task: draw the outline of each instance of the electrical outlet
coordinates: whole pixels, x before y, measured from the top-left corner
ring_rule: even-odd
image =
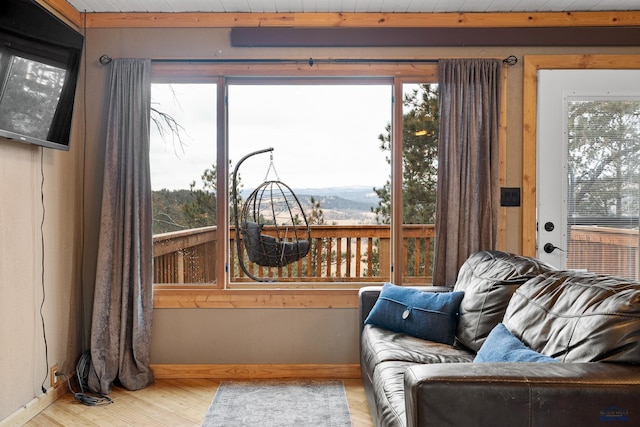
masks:
[[[55,374],[58,370],[58,366],[59,365],[55,364],[50,368],[50,379],[51,387],[56,387],[58,382],[58,378]]]

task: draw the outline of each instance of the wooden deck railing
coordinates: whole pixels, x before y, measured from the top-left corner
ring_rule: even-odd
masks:
[[[309,256],[283,268],[269,268],[259,267],[245,259],[251,273],[259,277],[278,277],[278,281],[327,283],[346,282],[380,282],[389,280],[390,240],[390,227],[383,225],[322,225],[311,227],[312,242]],[[154,236],[154,275],[156,283],[171,284],[210,284],[216,282],[216,249],[217,227],[205,227]],[[592,272],[616,275],[640,281],[639,264],[639,241],[638,230],[606,227],[582,226],[572,226],[570,234],[568,268],[585,268]],[[435,232],[433,225],[404,225],[403,230],[404,260],[403,281],[407,283],[431,283],[433,247]],[[235,230],[232,226],[230,230],[232,264],[228,267],[232,282],[252,282],[240,269],[236,256]],[[266,226],[264,232],[270,233]]]
[[[160,234],[153,236],[154,270],[154,283],[212,283],[216,280],[215,276],[216,272],[215,268],[217,231],[216,227],[205,227]]]
[[[569,268],[586,269],[591,272],[614,275],[634,280],[640,280],[638,268],[639,244],[638,229],[629,229],[593,226],[579,226],[573,225],[570,231],[567,266]]]
[[[282,268],[271,268],[261,267],[249,262],[245,255],[245,264],[251,273],[257,277],[276,278],[283,282],[377,282],[389,280],[390,244],[390,229],[388,225],[317,225],[311,227],[311,250],[305,258]],[[155,283],[169,283],[210,284],[216,282],[215,266],[217,231],[215,226],[162,234],[154,236],[154,273]],[[435,233],[433,225],[404,225],[403,230],[405,261],[405,282],[431,283],[431,265]],[[241,271],[237,258],[234,226],[230,230],[230,248],[232,261],[228,269],[232,282],[254,282]],[[262,231],[268,235],[273,231],[266,225]]]

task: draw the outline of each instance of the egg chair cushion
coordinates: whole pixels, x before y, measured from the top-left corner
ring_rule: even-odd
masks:
[[[246,221],[242,225],[241,230],[243,241],[249,260],[261,266],[268,267],[282,267],[298,260],[306,256],[309,250],[309,244],[308,240],[302,240],[287,242],[281,242],[274,237],[266,235],[262,233],[263,225],[253,222]]]

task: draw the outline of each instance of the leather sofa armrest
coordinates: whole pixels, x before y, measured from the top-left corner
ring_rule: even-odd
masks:
[[[367,286],[359,289],[358,298],[360,326],[360,334],[364,327],[364,323],[366,319],[378,298],[380,293],[382,289],[382,286]]]
[[[640,425],[640,366],[609,363],[456,363],[421,365],[408,368],[404,375],[407,427],[452,425],[459,426],[540,426],[584,426],[609,425],[611,421],[625,421],[621,425]]]
[[[366,286],[359,289],[358,297],[359,307],[360,331],[361,333],[366,319],[378,298],[383,287],[379,285],[377,286]],[[433,292],[445,292],[453,290],[449,287],[439,286],[411,286],[411,288],[419,289],[424,291]]]

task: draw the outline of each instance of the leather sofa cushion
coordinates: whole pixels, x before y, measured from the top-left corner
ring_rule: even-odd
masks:
[[[507,308],[503,322],[512,333],[532,349],[565,362],[597,362],[604,361],[640,364],[640,284],[615,277],[568,271],[546,273],[530,280],[516,290]]]
[[[474,357],[473,353],[464,349],[445,344],[424,340],[401,333],[394,332],[371,325],[365,325],[361,337],[361,362],[365,364],[368,371],[372,372],[379,363],[390,361],[399,361],[415,363],[423,363],[472,362]]]
[[[543,272],[554,270],[554,268],[535,259],[498,251],[481,251],[470,255],[460,268],[454,290],[466,292],[461,302],[456,337],[458,342],[476,352],[480,349],[486,338],[496,325],[501,322],[510,299],[517,288],[531,278]]]
[[[406,411],[405,398],[404,375],[405,371],[412,366],[416,366],[418,364],[407,362],[401,362],[394,361],[390,362],[385,362],[375,368],[373,383],[373,396],[376,403],[375,407],[378,412],[376,418],[378,424],[387,427],[395,427],[406,426]]]

